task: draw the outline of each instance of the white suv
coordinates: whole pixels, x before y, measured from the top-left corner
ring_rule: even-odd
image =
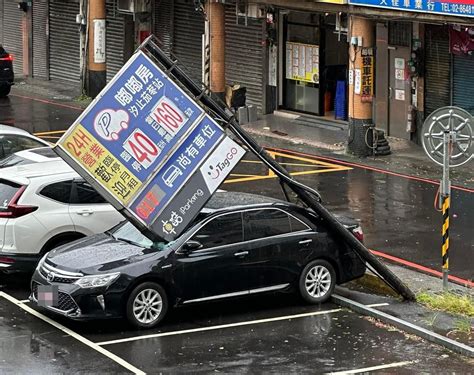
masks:
[[[0,177],[0,271],[7,272],[33,270],[41,255],[58,246],[85,236],[105,231],[124,220],[123,216],[117,211],[85,181],[62,160],[49,161],[1,169]]]

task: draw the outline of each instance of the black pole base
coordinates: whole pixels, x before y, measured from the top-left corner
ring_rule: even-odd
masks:
[[[372,156],[374,151],[373,138],[373,129],[374,125],[371,119],[359,119],[349,118],[349,129],[347,147],[347,152],[356,156],[363,157]]]
[[[106,71],[97,71],[89,70],[87,75],[86,88],[86,93],[89,97],[94,98],[102,91],[106,84]]]

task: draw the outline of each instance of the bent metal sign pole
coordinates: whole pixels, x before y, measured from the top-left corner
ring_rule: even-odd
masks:
[[[448,106],[440,108],[434,112],[425,120],[422,130],[423,137],[422,138],[423,146],[426,153],[435,163],[443,167],[443,172],[442,179],[440,183],[440,204],[442,208],[443,219],[442,230],[442,246],[441,251],[442,257],[443,289],[448,290],[449,264],[449,226],[450,216],[449,212],[451,197],[451,186],[449,174],[451,167],[457,167],[463,165],[473,158],[474,152],[474,148],[473,117],[466,111],[457,107]]]
[[[138,51],[125,65],[68,130],[55,146],[55,151],[118,210],[140,229],[166,241],[174,240],[185,229],[243,156],[245,152],[237,143],[227,136],[222,128],[182,89],[173,81],[142,51]]]
[[[243,143],[269,168],[279,177],[281,182],[285,184],[297,194],[301,201],[316,212],[327,223],[329,228],[339,236],[355,253],[372,266],[373,270],[395,290],[407,300],[415,300],[414,293],[389,269],[381,262],[360,242],[321,204],[317,197],[317,192],[305,186],[292,178],[286,170],[277,162],[241,127],[230,111],[202,88],[202,84],[195,82],[178,63],[175,59],[170,57],[159,48],[155,36],[150,36],[141,44],[140,49],[147,52],[152,57],[154,62],[165,70],[172,79],[179,83],[198,101],[208,110],[214,114],[215,118],[224,123],[233,134]]]

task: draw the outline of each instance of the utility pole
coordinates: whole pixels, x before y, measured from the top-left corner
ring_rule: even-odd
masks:
[[[225,100],[225,8],[223,3],[218,0],[208,0],[206,4],[206,13],[209,21],[210,47],[210,89],[213,93],[218,95],[221,99]]]
[[[349,133],[347,151],[358,156],[367,156],[372,155],[373,141],[373,128],[372,93],[369,95],[362,91],[368,86],[362,82],[363,78],[364,59],[367,60],[366,52],[373,51],[375,40],[375,35],[373,22],[366,18],[351,16],[350,21],[349,74]]]
[[[86,91],[88,96],[95,97],[106,86],[106,53],[105,49],[106,45],[106,9],[105,0],[89,0],[88,13],[88,49],[87,68]]]

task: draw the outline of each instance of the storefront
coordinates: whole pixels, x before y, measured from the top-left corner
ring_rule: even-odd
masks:
[[[474,87],[471,80],[474,75],[474,27],[452,25],[426,25],[425,30],[426,59],[425,74],[425,109],[427,115],[441,106],[452,105],[461,107],[474,114]]]
[[[280,45],[281,54],[280,59],[282,65],[280,81],[281,108],[288,110],[333,118],[346,119],[347,113],[347,81],[348,51],[347,34],[340,22],[341,18],[346,19],[345,15],[325,13],[293,12],[280,12],[281,19],[280,24],[283,30]]]
[[[377,0],[349,0],[354,12],[368,18],[376,18],[376,75],[374,124],[388,135],[408,139],[420,143],[421,127],[425,118],[436,109],[449,105],[459,106],[474,114],[474,89],[470,82],[474,72],[474,27],[474,6],[468,4],[470,0],[453,0],[449,2],[394,2],[382,3]],[[383,8],[391,10],[390,16]]]
[[[246,18],[238,14],[236,7],[236,1],[226,1],[225,8],[225,76],[227,85],[239,85],[246,88],[246,104],[255,106],[260,114],[265,112],[265,55],[267,47],[265,40],[265,18]]]
[[[133,16],[129,14],[119,13],[117,9],[116,0],[106,0],[106,19],[107,23],[106,32],[106,74],[107,82],[111,80],[133,53],[135,48],[135,43],[134,39],[135,35],[134,30],[135,24],[133,20]]]
[[[48,0],[38,0],[33,2],[31,12],[32,10],[32,75],[34,78],[49,79],[48,44],[48,39],[49,35],[48,30],[48,14],[49,4]]]
[[[76,21],[76,17],[79,12],[79,0],[50,0],[49,7],[49,76],[52,81],[67,81],[75,83],[80,83],[80,38],[79,29]]]

